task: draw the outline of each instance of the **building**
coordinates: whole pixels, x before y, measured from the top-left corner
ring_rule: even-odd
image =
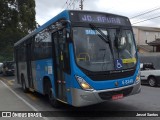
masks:
[[[138,45],[139,52],[143,53],[144,52],[160,52],[160,28],[151,27],[137,26],[133,26],[133,30],[137,45]]]

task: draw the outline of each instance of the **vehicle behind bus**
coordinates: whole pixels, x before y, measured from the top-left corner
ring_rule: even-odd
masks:
[[[3,63],[2,72],[4,76],[13,76],[15,71],[14,64],[14,62],[12,61],[6,61],[4,62]]]
[[[132,28],[129,20],[127,17],[106,13],[87,11],[79,11],[65,10],[40,27],[35,31],[23,38],[14,45],[15,51],[15,58],[17,83],[21,84],[24,92],[29,90],[38,92],[45,95],[48,95],[50,103],[56,108],[61,102],[79,107],[100,103],[109,100],[116,100],[127,96],[136,94],[140,92],[141,88],[139,67],[140,69],[135,41]]]

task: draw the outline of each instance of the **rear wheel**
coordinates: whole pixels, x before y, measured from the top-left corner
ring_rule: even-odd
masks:
[[[23,92],[26,92],[24,93],[28,92],[28,88],[26,86],[25,79],[23,75],[21,77],[21,81]]]
[[[150,77],[148,80],[149,85],[152,87],[156,86],[156,81],[155,77]]]

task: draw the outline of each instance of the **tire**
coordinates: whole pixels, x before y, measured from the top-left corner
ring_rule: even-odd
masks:
[[[21,79],[22,89],[24,93],[27,93],[28,92],[28,88],[26,86],[25,79],[23,75],[22,74]]]
[[[152,87],[156,86],[156,81],[155,77],[150,77],[148,80],[149,85]]]
[[[60,107],[60,102],[58,100],[57,101],[53,95],[52,91],[52,87],[50,82],[47,82],[47,87],[48,85],[47,89],[48,87],[47,92],[48,98],[50,103],[53,107],[58,108]]]

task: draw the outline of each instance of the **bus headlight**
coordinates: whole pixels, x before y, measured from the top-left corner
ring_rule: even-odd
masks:
[[[82,77],[76,76],[75,77],[79,84],[81,86],[83,90],[92,91],[94,90]]]
[[[137,76],[136,77],[135,84],[138,84],[140,81],[140,71],[139,71]]]

